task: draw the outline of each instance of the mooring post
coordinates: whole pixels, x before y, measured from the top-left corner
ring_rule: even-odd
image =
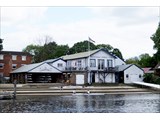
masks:
[[[17,80],[14,80],[14,89],[13,98],[16,99],[16,88]]]

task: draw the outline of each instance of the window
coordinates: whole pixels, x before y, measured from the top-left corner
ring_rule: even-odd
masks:
[[[26,56],[22,56],[22,61],[26,61]]]
[[[17,60],[17,55],[12,55],[12,60]]]
[[[71,67],[71,61],[67,61],[67,66],[70,67]]]
[[[104,69],[104,64],[105,66],[104,62],[104,59],[99,59],[98,62],[98,69]]]
[[[142,75],[140,73],[139,78],[142,78]]]
[[[2,63],[0,63],[0,69],[3,69],[4,68],[4,64]]]
[[[63,67],[63,64],[62,63],[58,63],[57,66],[58,67]]]
[[[17,65],[18,64],[12,64],[12,69],[16,69]]]
[[[126,74],[126,78],[129,78],[129,76],[130,75]]]
[[[4,59],[4,55],[0,55],[0,60],[3,60]]]
[[[109,67],[113,67],[113,61],[111,60],[107,60],[107,66]]]
[[[96,60],[95,59],[91,59],[90,62],[90,67],[96,67]]]
[[[77,62],[77,66],[80,67],[81,67],[82,63],[81,60],[78,60]]]

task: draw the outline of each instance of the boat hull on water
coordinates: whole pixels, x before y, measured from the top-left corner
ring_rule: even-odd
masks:
[[[0,93],[0,100],[7,100],[15,98],[14,97],[13,93],[9,93],[3,92],[5,93]]]

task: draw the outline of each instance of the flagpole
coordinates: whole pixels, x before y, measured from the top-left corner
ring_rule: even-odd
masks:
[[[94,39],[93,41],[89,36],[88,38],[88,55],[89,53],[88,62],[88,81],[91,85],[91,77],[90,64],[90,42],[94,42],[95,43]]]

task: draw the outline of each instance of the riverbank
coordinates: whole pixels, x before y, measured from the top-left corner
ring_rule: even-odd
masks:
[[[47,84],[41,83],[35,83],[33,84],[17,84],[16,93],[17,91],[17,96],[20,95],[64,95],[81,94],[117,94],[126,94],[143,93],[159,93],[159,91],[154,90],[147,88],[142,88],[135,86],[131,85],[119,84],[112,84],[88,86],[76,86],[68,85],[57,83],[51,83]],[[13,92],[14,90],[14,85],[12,84],[0,84],[0,92],[6,91],[9,92]]]

